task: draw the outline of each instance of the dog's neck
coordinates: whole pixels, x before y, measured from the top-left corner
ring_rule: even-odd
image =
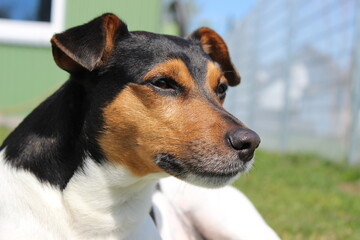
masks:
[[[96,132],[85,132],[85,126],[92,126],[84,121],[87,114],[89,102],[85,89],[75,81],[69,79],[62,87],[49,97],[30,113],[23,121],[5,140],[0,149],[1,150],[6,148],[5,158],[8,163],[17,168],[24,169],[31,172],[39,179],[61,189],[65,188],[68,182],[77,170],[82,164],[86,153],[94,155],[92,149],[87,146],[94,146],[86,139],[90,139],[87,135],[92,136],[91,140],[96,138]]]
[[[128,234],[133,233],[142,223],[148,215],[151,205],[151,197],[158,179],[165,176],[164,174],[154,174],[143,177],[136,177],[128,171],[120,166],[115,166],[109,163],[99,164],[90,159],[86,159],[83,169],[74,175],[64,190],[64,203],[69,211],[72,220],[72,224],[76,232],[85,239],[90,239],[98,237],[101,239],[111,239],[111,235],[123,236],[127,239]]]

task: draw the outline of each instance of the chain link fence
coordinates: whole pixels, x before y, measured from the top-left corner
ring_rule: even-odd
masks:
[[[272,1],[260,0],[252,11],[240,22],[233,25],[232,29],[225,38],[228,43],[232,57],[243,79],[240,87],[230,91],[226,107],[262,136],[262,147],[274,150],[297,152],[313,152],[338,161],[346,161],[350,164],[360,164],[360,122],[359,118],[360,94],[360,1],[354,0],[324,0],[320,1],[302,0],[276,0]]]

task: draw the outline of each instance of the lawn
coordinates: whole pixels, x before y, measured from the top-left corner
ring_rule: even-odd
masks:
[[[330,162],[313,155],[282,155],[258,150],[255,165],[250,173],[240,178],[234,185],[239,188],[251,199],[267,221],[278,233],[282,239],[297,240],[360,240],[360,168],[348,168],[348,167]]]
[[[10,130],[8,128],[2,127],[0,125],[0,145],[1,145],[6,136],[10,133]]]
[[[349,168],[343,165],[333,163],[314,155],[282,155],[265,151],[257,151],[255,166],[248,174],[243,176],[235,183],[253,202],[267,221],[278,233],[283,240],[360,240],[360,168]],[[10,130],[0,128],[0,145]]]

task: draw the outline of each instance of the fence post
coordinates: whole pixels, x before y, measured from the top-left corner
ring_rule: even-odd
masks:
[[[281,120],[282,124],[281,141],[280,140],[281,148],[280,146],[282,152],[286,152],[288,149],[289,125],[289,119],[290,105],[289,101],[290,97],[289,96],[291,84],[291,69],[293,61],[292,46],[293,30],[294,8],[294,4],[295,4],[294,0],[284,1],[288,5],[289,9],[288,14],[288,31],[285,44],[286,46],[286,54],[284,71],[283,75],[284,79],[284,96],[283,100],[284,102],[282,114],[282,118]]]
[[[358,137],[357,135],[359,130],[360,98],[360,5],[359,1],[356,1],[355,20],[354,48],[353,61],[353,66],[351,80],[351,117],[350,134],[348,156],[348,164],[353,165],[360,164],[360,157],[357,153],[357,150],[360,146],[360,142],[358,142]]]
[[[265,4],[264,0],[260,0],[256,6],[255,8],[254,15],[254,28],[255,30],[253,42],[253,50],[251,54],[251,63],[252,63],[249,76],[249,79],[246,80],[249,81],[249,91],[250,99],[252,99],[252,104],[248,104],[247,112],[248,112],[247,120],[247,124],[251,127],[253,128],[255,124],[255,115],[257,110],[258,104],[258,98],[257,94],[258,90],[257,87],[257,73],[259,69],[258,56],[259,41],[260,27],[259,23],[260,19],[260,16],[262,12],[263,6]]]

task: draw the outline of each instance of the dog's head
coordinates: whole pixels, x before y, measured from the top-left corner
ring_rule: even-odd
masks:
[[[227,46],[218,34],[207,28],[200,28],[186,39],[177,37],[143,32],[129,32],[126,25],[113,14],[105,14],[88,23],[68,30],[52,37],[53,54],[57,65],[71,74],[71,81],[77,81],[87,89],[90,104],[84,125],[84,129],[91,129],[94,135],[88,134],[88,138],[94,138],[103,158],[130,171],[135,175],[140,176],[163,171],[191,183],[213,187],[221,186],[229,182],[239,173],[245,171],[251,166],[254,152],[260,141],[258,135],[221,107],[225,99],[227,87],[239,84],[240,78],[230,59]]]

